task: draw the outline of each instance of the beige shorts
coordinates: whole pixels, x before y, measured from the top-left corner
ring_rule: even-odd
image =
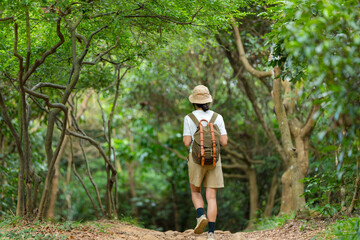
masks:
[[[213,188],[224,188],[223,171],[222,173],[221,156],[217,162],[215,167],[211,165],[207,165],[203,166],[200,165],[195,163],[192,158],[192,153],[190,153],[188,157],[188,163],[189,177],[190,183],[196,186],[197,187],[201,187],[202,182],[204,187]]]

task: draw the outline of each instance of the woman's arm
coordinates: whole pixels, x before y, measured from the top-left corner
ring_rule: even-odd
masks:
[[[220,143],[222,146],[226,146],[228,141],[228,136],[226,135],[221,135],[220,138]]]
[[[184,145],[187,147],[189,147],[192,141],[192,140],[191,136],[184,136],[183,139]]]

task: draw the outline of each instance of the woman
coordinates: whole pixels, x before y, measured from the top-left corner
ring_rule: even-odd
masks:
[[[197,224],[194,230],[194,234],[201,234],[207,225],[209,225],[208,235],[208,239],[215,239],[215,234],[214,234],[217,211],[216,193],[218,188],[223,188],[224,186],[223,176],[220,157],[215,166],[209,165],[202,166],[194,162],[191,152],[191,146],[190,149],[190,153],[188,157],[188,163],[189,177],[192,199],[197,215]],[[193,89],[193,93],[189,96],[189,100],[194,106],[196,110],[192,112],[198,121],[204,119],[209,122],[215,112],[209,110],[209,104],[213,100],[207,87],[203,85],[198,85]],[[197,127],[196,123],[195,123],[188,114],[184,119],[183,141],[185,146],[188,147],[192,144]],[[219,128],[221,136],[220,137],[220,143],[222,146],[226,146],[228,140],[224,122],[222,116],[218,115],[214,123]],[[201,183],[206,188],[207,212],[207,219],[204,210],[204,202],[201,193]]]

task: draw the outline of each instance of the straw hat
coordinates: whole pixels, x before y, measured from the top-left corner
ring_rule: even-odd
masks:
[[[209,103],[213,101],[209,91],[207,87],[203,85],[198,85],[193,89],[193,93],[189,96],[189,100],[191,103],[204,104]]]

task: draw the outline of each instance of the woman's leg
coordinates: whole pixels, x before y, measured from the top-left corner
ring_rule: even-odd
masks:
[[[205,231],[204,230],[208,223],[208,220],[205,215],[204,208],[204,202],[201,193],[201,187],[196,187],[195,185],[191,184],[190,183],[191,189],[192,199],[194,206],[196,210],[197,218],[197,223],[195,228],[194,229],[194,233],[197,234],[201,234]]]
[[[192,199],[192,201],[194,205],[195,209],[202,208],[204,208],[204,202],[201,193],[201,187],[196,187],[195,185],[191,184],[190,184]]]
[[[216,222],[217,212],[217,206],[216,195],[217,189],[215,188],[206,188],[207,209],[207,215],[209,222]]]

